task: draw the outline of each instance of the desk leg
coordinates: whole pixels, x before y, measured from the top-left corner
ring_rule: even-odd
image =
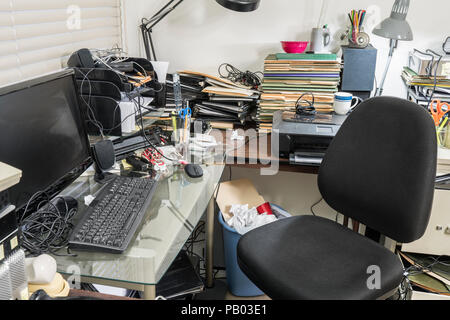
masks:
[[[213,250],[214,232],[214,228],[215,200],[213,195],[210,201],[207,208],[206,243],[206,257],[205,261],[206,265],[206,287],[211,289],[214,285],[213,278]]]
[[[144,292],[143,290],[144,296],[144,300],[155,300],[156,298],[156,286],[154,285],[145,285],[144,288]]]

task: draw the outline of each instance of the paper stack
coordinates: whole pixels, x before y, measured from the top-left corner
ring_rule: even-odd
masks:
[[[311,92],[314,96],[314,106],[318,112],[329,113],[333,112],[334,93],[338,91],[338,87],[340,83],[340,77],[341,65],[335,54],[284,54],[271,54],[265,59],[264,70],[264,77],[262,87],[263,92],[261,96],[256,119],[258,123],[258,128],[262,131],[271,131],[272,127],[273,113],[279,110],[293,110],[299,97],[304,94],[309,93],[303,97],[312,102],[312,98]]]

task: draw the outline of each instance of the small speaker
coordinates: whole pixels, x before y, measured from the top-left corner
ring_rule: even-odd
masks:
[[[114,166],[116,160],[115,156],[115,152],[113,143],[109,140],[104,140],[99,142],[92,146],[92,155],[95,165],[96,174],[95,178],[98,182],[102,183],[107,181],[104,180],[107,179],[107,175],[105,175],[105,172],[110,169]]]
[[[7,258],[7,262],[9,267],[11,278],[12,291],[12,295],[14,299],[23,300],[28,300],[28,286],[26,273],[25,262],[25,252],[21,249],[17,249]]]
[[[343,54],[343,59],[344,65],[342,73],[342,79],[340,89],[342,91],[348,92],[363,99],[368,98],[374,87],[377,56],[377,50],[370,44],[365,48],[353,48],[342,46]]]
[[[10,274],[9,270],[8,263],[5,262],[0,264],[0,300],[11,300],[13,299],[12,292],[12,287]]]

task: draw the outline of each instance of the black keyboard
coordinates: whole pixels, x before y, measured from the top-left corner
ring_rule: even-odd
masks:
[[[106,184],[84,213],[83,216],[72,232],[69,242],[69,247],[75,249],[114,253],[121,253],[126,250],[142,220],[151,202],[157,184],[156,180],[148,178],[134,178],[118,176]]]

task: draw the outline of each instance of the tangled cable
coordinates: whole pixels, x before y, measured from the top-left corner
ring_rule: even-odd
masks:
[[[72,220],[77,211],[77,208],[70,208],[65,199],[59,196],[55,201],[63,201],[65,211],[61,212],[56,205],[48,201],[42,201],[38,206],[37,210],[26,217],[21,219],[20,224],[21,238],[23,247],[28,250],[31,255],[36,256],[45,253],[50,253],[56,255],[61,255],[56,252],[67,246],[70,234],[74,227]]]
[[[314,107],[315,101],[315,97],[313,93],[305,93],[300,96],[296,102],[295,106],[296,112],[298,115],[302,115],[311,116],[316,114],[316,108]],[[308,100],[309,99],[304,99],[304,96],[306,96],[309,95],[312,97],[312,101]]]
[[[246,71],[244,72],[235,67],[228,63],[223,63],[218,67],[218,72],[221,77],[231,81],[237,83],[256,89],[260,86],[262,82],[261,78],[259,75],[263,76],[262,72],[256,72]]]

